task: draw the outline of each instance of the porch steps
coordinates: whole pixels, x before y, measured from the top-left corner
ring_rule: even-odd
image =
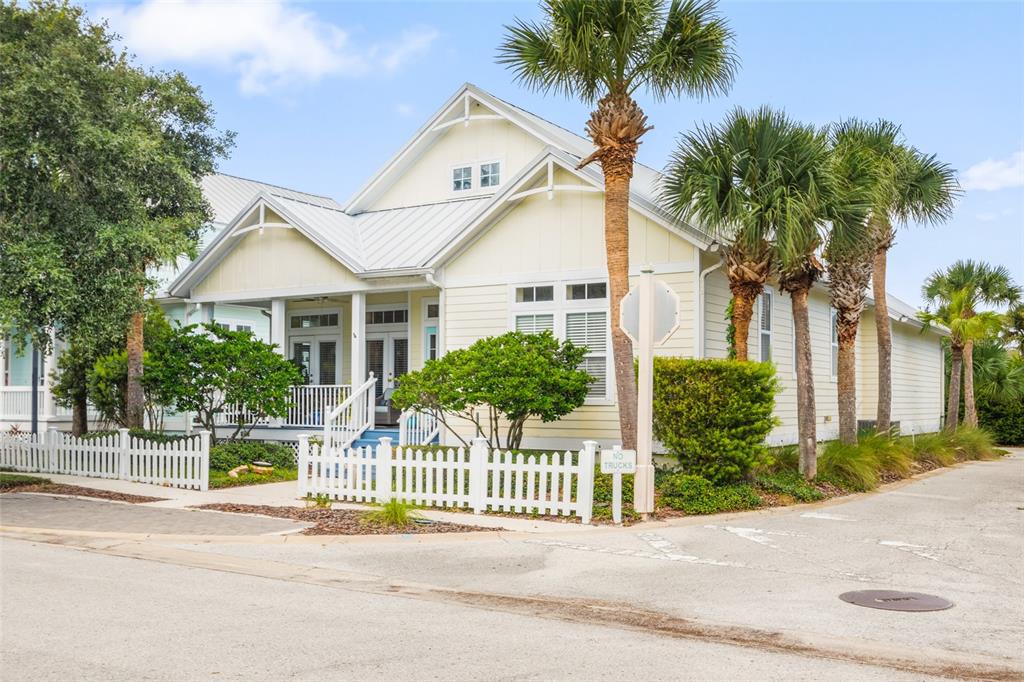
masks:
[[[391,437],[393,445],[397,446],[399,441],[399,429],[395,427],[393,428],[381,428],[369,429],[362,434],[363,435],[352,444],[356,448],[368,446],[376,447],[379,443],[379,439],[383,437]],[[433,442],[439,442],[436,437]]]

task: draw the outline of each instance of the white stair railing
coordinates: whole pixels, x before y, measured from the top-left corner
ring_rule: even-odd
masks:
[[[430,445],[439,434],[441,425],[436,416],[432,413],[409,409],[403,411],[399,419],[399,446]]]
[[[371,373],[366,382],[354,389],[346,400],[329,412],[324,424],[323,441],[325,450],[336,448],[346,449],[367,430],[375,426],[375,407],[377,378]]]

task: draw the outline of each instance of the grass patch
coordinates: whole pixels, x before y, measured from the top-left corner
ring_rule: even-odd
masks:
[[[827,444],[818,459],[818,472],[817,479],[847,490],[866,491],[877,487],[879,480],[878,476],[879,464],[876,454],[872,449],[863,447],[859,444],[853,445],[845,444],[838,441],[832,441]]]
[[[915,436],[911,441],[912,456],[916,462],[934,467],[945,467],[956,463],[956,451],[948,434],[942,433],[931,433]]]
[[[961,460],[982,460],[993,459],[999,456],[998,450],[995,446],[993,436],[983,429],[966,427],[960,427],[950,438],[951,443],[957,454],[957,458]]]
[[[364,512],[361,518],[367,524],[392,528],[404,528],[409,526],[417,519],[422,518],[422,514],[417,511],[414,505],[399,499],[392,499],[373,510]]]
[[[271,474],[258,474],[250,472],[240,472],[237,478],[229,477],[227,471],[217,470],[211,470],[209,476],[209,488],[213,489],[281,482],[297,480],[298,474],[296,469],[281,469],[275,468]]]
[[[680,510],[686,513],[695,515],[747,510],[764,506],[765,502],[756,492],[753,487],[747,484],[714,485],[711,481],[699,476],[682,473],[672,473],[664,476],[658,486],[662,506]]]
[[[4,473],[0,473],[0,490],[27,485],[32,485],[47,484],[51,483],[50,479],[34,476],[18,474]]]
[[[913,450],[901,440],[882,433],[866,433],[860,437],[858,447],[867,453],[869,457],[874,459],[879,473],[886,473],[899,478],[906,478],[912,473],[913,457]]]
[[[802,475],[794,471],[781,471],[773,473],[764,473],[755,475],[754,484],[756,488],[765,492],[788,496],[798,502],[814,502],[825,498],[824,494],[804,479]]]

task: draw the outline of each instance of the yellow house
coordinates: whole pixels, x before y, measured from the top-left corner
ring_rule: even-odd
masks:
[[[586,404],[557,423],[528,425],[523,447],[575,447],[588,438],[608,445],[619,439],[610,350],[603,229],[603,180],[597,167],[575,168],[593,150],[589,141],[468,84],[457,91],[399,152],[346,203],[227,176],[211,176],[203,185],[213,204],[234,201],[238,209],[214,241],[168,286],[168,295],[192,304],[202,321],[214,321],[223,306],[258,308],[269,314],[270,339],[305,368],[310,383],[294,389],[295,411],[284,423],[262,426],[253,436],[285,439],[323,424],[335,406],[347,401],[347,439],[373,437],[397,420],[386,404],[387,392],[403,374],[450,349],[465,347],[480,338],[513,330],[546,330],[589,346],[585,367],[595,377]],[[634,276],[646,265],[679,294],[681,324],[658,354],[692,357],[725,357],[725,310],[729,295],[714,241],[698,227],[673,220],[655,204],[659,173],[638,163],[634,172],[630,218],[630,265]],[[905,432],[938,430],[942,412],[942,353],[938,334],[922,334],[910,308],[892,299],[894,342],[894,416]],[[777,406],[781,424],[771,436],[774,442],[793,442],[796,436],[792,330],[788,299],[770,288],[759,303],[750,343],[754,353],[776,364],[784,389]],[[820,288],[811,298],[811,317],[820,436],[833,436],[837,421],[833,327],[826,290]],[[859,404],[864,419],[874,414],[873,323],[868,315],[861,334]]]

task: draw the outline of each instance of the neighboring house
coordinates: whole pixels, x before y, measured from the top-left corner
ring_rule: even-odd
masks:
[[[556,423],[531,422],[525,429],[523,447],[571,447],[588,438],[611,444],[619,438],[611,355],[603,228],[602,176],[597,165],[575,168],[593,149],[589,141],[468,84],[459,89],[401,150],[346,203],[219,174],[204,180],[204,190],[216,213],[217,233],[195,261],[187,265],[165,291],[168,311],[187,310],[189,321],[237,319],[240,310],[269,318],[269,338],[306,367],[311,385],[293,389],[298,408],[280,425],[258,427],[253,437],[290,440],[321,425],[327,408],[358,391],[371,372],[380,380],[371,388],[380,404],[401,375],[449,349],[465,347],[480,338],[516,329],[529,332],[546,329],[590,348],[584,366],[595,378],[585,405]],[[634,277],[647,264],[681,296],[680,327],[657,353],[688,357],[724,357],[728,289],[713,239],[697,227],[673,220],[656,206],[658,172],[638,163],[633,177],[630,220],[630,262]],[[938,430],[942,413],[942,352],[938,333],[920,333],[912,308],[890,299],[894,334],[894,415],[906,433]],[[774,442],[792,442],[797,438],[790,299],[770,289],[760,302],[751,333],[752,355],[776,362],[783,388],[777,411],[782,424],[771,434]],[[812,292],[811,307],[820,437],[835,436],[837,418],[832,321],[825,289]],[[864,420],[874,416],[874,326],[869,312],[863,321],[859,349],[859,411]],[[378,423],[390,419],[386,407],[380,406]]]

